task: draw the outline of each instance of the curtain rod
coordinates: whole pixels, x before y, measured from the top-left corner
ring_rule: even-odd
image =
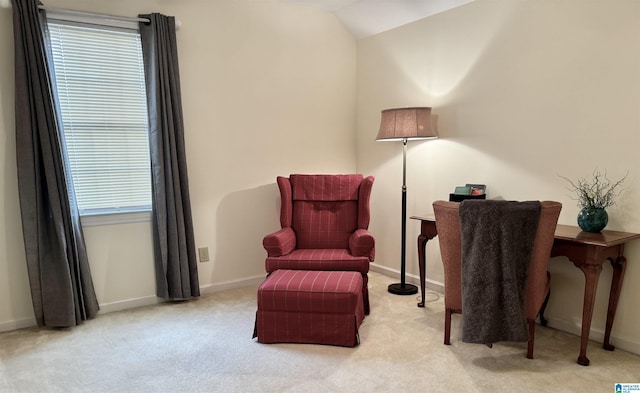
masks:
[[[146,18],[130,17],[126,17],[106,14],[94,13],[89,12],[47,7],[43,5],[38,5],[39,9],[60,15],[64,15],[80,17],[85,17],[100,18],[104,20],[108,20],[126,23],[137,23],[141,22],[149,24],[150,20]],[[0,0],[0,8],[11,8],[11,0]],[[181,28],[181,23],[179,20],[175,20],[176,29]]]
[[[149,19],[145,18],[136,18],[119,16],[104,14],[95,13],[80,11],[64,9],[60,9],[48,7],[40,4],[38,8],[42,10],[49,11],[53,13],[70,15],[81,16],[93,17],[113,20],[125,22],[130,22],[135,23],[139,22],[150,23]],[[11,8],[11,0],[0,0],[0,7],[8,9]]]
[[[64,15],[65,14],[69,15],[82,16],[93,17],[113,20],[125,22],[135,22],[133,23],[141,22],[148,23],[151,21],[147,18],[129,17],[117,16],[113,15],[94,13],[89,12],[72,10],[47,7],[43,5],[38,5],[39,9],[55,13]]]

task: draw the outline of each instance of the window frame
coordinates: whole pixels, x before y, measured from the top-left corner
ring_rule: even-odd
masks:
[[[148,171],[150,191],[149,196],[149,205],[130,207],[98,209],[87,209],[80,211],[80,217],[82,225],[87,226],[97,226],[151,221],[151,217],[153,201],[152,194],[152,179],[151,166]],[[108,30],[125,30],[129,32],[134,32],[139,35],[139,28],[137,20],[122,19],[90,14],[76,13],[63,10],[58,11],[54,10],[46,10],[46,18],[49,23],[57,24],[78,25],[93,28]],[[147,118],[147,133],[149,128],[149,123]],[[69,159],[65,152],[65,159]],[[146,91],[145,93],[145,105],[146,103]]]

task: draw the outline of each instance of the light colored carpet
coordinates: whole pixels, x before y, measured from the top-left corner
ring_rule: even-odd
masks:
[[[609,352],[593,341],[589,346],[590,367],[576,365],[579,346],[579,337],[547,328],[537,327],[534,360],[525,359],[526,343],[497,344],[491,349],[483,345],[465,344],[460,341],[460,316],[454,316],[451,347],[443,345],[443,303],[436,293],[430,293],[426,309],[419,309],[413,296],[406,297],[388,294],[385,287],[395,280],[376,273],[370,273],[371,312],[360,328],[361,344],[355,348],[293,344],[260,344],[251,339],[256,308],[256,287],[231,290],[205,296],[196,301],[161,305],[102,315],[74,329],[55,330],[31,328],[0,334],[0,392],[378,392],[614,392],[615,382],[640,382],[640,357],[620,350]]]

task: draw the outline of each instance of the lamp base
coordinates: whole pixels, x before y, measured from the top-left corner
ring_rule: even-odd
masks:
[[[417,286],[410,284],[405,283],[404,285],[400,283],[396,283],[394,284],[390,284],[388,287],[388,292],[393,294],[400,295],[411,295],[415,294],[419,291],[418,290]]]

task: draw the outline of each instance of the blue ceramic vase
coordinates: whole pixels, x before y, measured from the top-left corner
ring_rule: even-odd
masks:
[[[598,233],[607,226],[608,220],[608,214],[604,208],[594,208],[584,207],[579,213],[577,218],[577,222],[579,226],[583,231],[587,232]]]

